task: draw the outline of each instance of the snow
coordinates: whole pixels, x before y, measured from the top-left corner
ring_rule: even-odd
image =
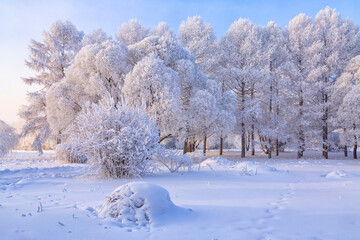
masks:
[[[274,167],[270,167],[262,164],[256,164],[252,162],[248,161],[238,162],[235,166],[232,167],[235,169],[240,170],[250,175],[256,175],[259,173],[264,173],[275,172],[278,170]]]
[[[329,173],[324,177],[329,178],[341,178],[346,176],[347,174],[346,175],[345,171],[341,170],[335,170]]]
[[[201,162],[200,167],[205,168],[213,169],[215,168],[219,169],[220,168],[227,168],[232,166],[236,164],[236,162],[227,160],[227,159],[220,157],[212,157],[205,160],[206,161]]]
[[[170,198],[168,191],[160,186],[145,182],[132,182],[123,185],[116,189],[114,191],[109,198],[103,205],[99,211],[99,216],[106,218],[108,217],[117,219],[126,224],[131,223],[135,223],[136,225],[145,226],[149,224],[158,225],[162,222],[164,218],[168,219],[175,219],[179,217],[178,215],[186,211],[174,205]]]
[[[54,153],[47,152],[43,158],[34,153],[20,152],[13,152],[0,160],[0,239],[173,239],[302,239],[341,239],[354,240],[360,238],[360,210],[359,206],[360,192],[360,162],[349,158],[343,158],[341,153],[331,153],[328,160],[319,159],[321,152],[305,152],[305,159],[294,160],[296,153],[282,153],[280,158],[268,159],[262,155],[247,158],[242,162],[238,151],[224,152],[223,160],[215,158],[204,161],[220,163],[212,165],[212,171],[208,168],[195,168],[192,172],[166,173],[144,176],[140,179],[122,180],[100,179],[92,175],[87,164],[65,164],[55,159]],[[154,222],[144,224],[122,223],[120,219],[103,218],[99,211],[112,193],[120,186],[119,194],[131,189],[135,200],[142,198],[147,199],[150,207],[146,209]],[[257,175],[243,175],[239,170],[240,164],[250,169],[257,169]],[[341,178],[327,178],[328,173],[341,176]],[[238,165],[224,165],[225,159]],[[216,157],[213,151],[210,156]]]

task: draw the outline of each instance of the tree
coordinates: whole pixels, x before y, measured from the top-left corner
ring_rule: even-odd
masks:
[[[153,55],[144,58],[136,64],[131,72],[126,76],[123,90],[126,101],[133,106],[140,106],[144,105],[144,110],[151,119],[156,122],[159,132],[160,140],[164,140],[167,137],[175,134],[181,127],[179,124],[181,124],[180,118],[181,114],[180,95],[179,82],[177,73],[170,68],[165,66],[164,62],[155,55]]]
[[[314,58],[312,59],[313,65],[312,71],[310,72],[309,76],[314,82],[313,86],[319,89],[316,99],[317,99],[316,107],[318,111],[321,112],[321,117],[318,121],[321,127],[322,137],[323,158],[328,159],[329,143],[328,136],[332,129],[329,127],[329,121],[335,113],[334,109],[331,107],[338,105],[332,101],[332,94],[334,89],[334,85],[348,63],[350,59],[359,54],[359,32],[358,27],[348,20],[343,20],[340,15],[336,10],[327,7],[316,14],[315,21],[314,33],[316,37],[316,41],[311,48]]]
[[[114,100],[106,99],[97,105],[93,104],[84,107],[82,111],[77,117],[69,132],[70,137],[66,141],[67,144],[74,144],[80,147],[82,153],[86,154],[89,163],[97,167],[102,175],[106,177],[121,178],[126,178],[139,177],[141,173],[149,171],[150,164],[153,159],[153,155],[157,153],[160,148],[158,131],[154,123],[138,108],[133,109],[121,103],[116,104]]]
[[[124,83],[124,78],[131,68],[127,62],[127,47],[115,41],[107,41],[100,44],[95,44],[84,46],[77,54],[72,64],[68,69],[66,73],[66,77],[50,88],[46,95],[46,100],[48,103],[46,110],[51,128],[52,132],[62,136],[65,140],[67,136],[63,134],[64,130],[70,125],[82,109],[86,102],[98,103],[105,95],[110,95],[117,104],[122,98],[122,87]]]
[[[65,75],[65,71],[71,63],[75,55],[81,47],[81,42],[83,37],[83,33],[77,30],[75,26],[70,21],[56,21],[51,26],[49,32],[43,32],[43,42],[32,40],[29,47],[30,51],[29,60],[25,61],[26,65],[37,73],[34,77],[22,78],[25,83],[30,85],[35,84],[39,85],[41,89],[37,91],[29,93],[28,96],[29,105],[22,108],[19,114],[26,122],[23,127],[22,134],[23,137],[31,134],[35,134],[35,139],[32,145],[37,151],[42,152],[42,144],[50,137],[50,130],[45,109],[47,105],[45,96],[49,88],[54,84],[60,81]]]
[[[345,96],[342,103],[339,108],[337,114],[337,121],[340,126],[344,130],[341,135],[341,139],[342,143],[347,147],[349,143],[353,145],[353,158],[357,160],[357,152],[358,140],[360,136],[360,109],[358,105],[360,101],[360,84],[352,86],[351,90]]]
[[[132,19],[127,23],[123,23],[119,29],[118,30],[118,34],[116,35],[116,39],[121,43],[127,46],[134,44],[139,42],[145,38],[149,35],[149,29],[148,29],[141,25],[141,22],[136,19]]]
[[[4,122],[5,121],[0,120],[0,157],[2,157],[6,154],[13,148],[14,148],[18,141],[18,136],[15,131],[15,129],[10,126]]]
[[[245,157],[246,128],[247,128],[246,124],[253,121],[251,113],[254,113],[252,107],[258,105],[254,103],[250,109],[248,102],[254,100],[254,86],[261,76],[261,71],[258,66],[261,59],[260,51],[261,49],[261,41],[259,29],[248,20],[244,19],[240,19],[232,24],[221,41],[221,50],[224,57],[222,65],[225,65],[223,75],[226,85],[236,94],[238,106],[237,115],[237,129],[241,136],[241,157]]]
[[[176,40],[176,35],[174,33],[165,22],[160,22],[155,29],[152,30],[150,34],[152,36],[156,36],[160,37],[169,38]]]
[[[288,129],[297,150],[297,158],[302,158],[305,150],[306,143],[311,137],[310,135],[312,131],[313,127],[312,125],[315,114],[317,114],[312,111],[311,100],[315,93],[314,89],[311,86],[308,76],[311,69],[311,59],[312,57],[309,50],[315,40],[313,32],[314,32],[314,25],[310,17],[309,17],[304,14],[300,14],[290,21],[286,30],[287,36],[288,48],[290,61],[288,63],[286,74],[289,80],[287,88],[288,92],[286,98],[289,104],[286,121],[291,125]]]
[[[345,70],[341,75],[336,82],[334,86],[333,101],[331,102],[342,103],[338,106],[334,106],[336,107],[336,115],[331,118],[331,122],[334,127],[342,129],[341,136],[341,142],[344,146],[344,154],[347,158],[347,148],[348,144],[352,144],[352,140],[353,135],[351,134],[355,130],[353,125],[349,125],[349,121],[352,122],[356,111],[350,112],[353,110],[349,104],[355,103],[355,100],[357,97],[357,92],[353,87],[360,85],[360,55],[359,55],[351,59]],[[345,116],[349,118],[344,121]],[[352,96],[354,99],[351,99]],[[351,138],[351,140],[348,139]]]
[[[82,43],[83,46],[94,44],[100,44],[108,40],[111,40],[111,36],[110,38],[102,29],[98,28],[94,30],[91,33],[84,36]]]
[[[217,49],[216,38],[212,26],[208,23],[204,23],[200,16],[195,16],[193,17],[188,17],[186,22],[184,21],[181,23],[179,31],[179,40],[180,44],[190,52],[196,58],[195,62],[199,65],[200,69],[210,78],[215,77],[216,71],[216,57]]]
[[[189,104],[191,97],[193,97],[198,90],[205,88],[206,84],[207,78],[196,64],[193,56],[177,43],[176,39],[164,36],[150,36],[137,43],[129,46],[129,62],[134,66],[144,58],[153,55],[161,59],[164,65],[177,73],[178,77],[178,84],[180,91],[181,112],[178,117],[179,124],[178,122],[179,129],[170,136],[177,136],[179,139],[184,140],[184,152],[187,152],[187,146],[192,146],[190,150],[194,150],[196,139],[196,135],[195,130],[196,126],[192,126],[189,122],[198,122],[190,118],[198,116],[192,116],[189,110]]]
[[[180,44],[186,48],[191,54],[195,56],[195,62],[200,68],[209,78],[217,81],[221,87],[221,95],[223,95],[227,89],[221,77],[221,67],[219,64],[220,51],[218,42],[216,39],[212,26],[208,23],[204,23],[200,16],[195,16],[193,17],[188,17],[187,22],[183,21],[180,26],[179,33],[179,38]],[[233,129],[233,120],[231,116],[233,112],[229,114],[229,109],[218,109],[221,111],[224,118],[217,125],[220,132],[219,136],[220,138],[220,150],[219,154],[222,155],[223,137],[227,135],[230,129]],[[215,97],[220,98],[220,95]],[[222,100],[217,102],[223,102]],[[224,98],[231,96],[229,95]]]
[[[263,54],[264,64],[264,76],[261,83],[262,95],[261,99],[262,103],[262,116],[263,118],[260,133],[267,140],[268,150],[268,158],[271,158],[273,147],[274,144],[277,157],[279,154],[279,147],[280,141],[286,141],[285,126],[284,118],[285,106],[284,96],[285,90],[285,83],[287,80],[285,73],[285,69],[289,55],[286,46],[287,42],[285,36],[284,31],[273,22],[269,22],[266,28],[262,32],[262,36],[264,43],[264,50]]]

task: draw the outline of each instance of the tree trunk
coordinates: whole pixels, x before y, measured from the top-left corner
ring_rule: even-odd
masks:
[[[328,130],[327,123],[325,123],[325,126],[323,128],[323,155],[322,153],[323,157],[323,158],[328,159],[328,145],[327,141],[328,137]]]
[[[354,144],[353,154],[353,158],[356,159],[357,159],[357,143]],[[356,139],[356,136],[353,137]]]
[[[188,140],[186,140],[188,139],[184,140],[184,145],[183,154],[186,154],[187,152],[188,144]]]
[[[276,156],[279,156],[279,141],[280,140],[276,139]]]
[[[347,145],[345,145],[344,148],[344,156],[347,157],[348,157]]]
[[[250,137],[249,131],[246,136],[247,136],[246,140],[247,138],[246,145],[246,151],[249,151],[250,149],[251,135]]]
[[[254,124],[252,124],[251,129],[252,127],[251,132],[251,155],[254,156],[255,154],[255,150],[254,135]]]
[[[241,123],[242,132],[241,137],[241,158],[245,158],[245,138],[246,138],[245,134],[244,123]]]
[[[328,107],[326,106],[324,107],[323,122],[323,158],[328,159],[328,121]],[[327,104],[328,100],[328,98],[327,94],[323,94],[323,103],[326,104]]]
[[[61,131],[59,131],[56,137],[56,142],[57,146],[59,144],[61,144]]]
[[[302,123],[303,115],[303,107],[304,103],[303,96],[303,91],[301,87],[300,91],[299,108],[299,115],[300,121],[299,130],[298,135],[299,133],[299,142],[297,156],[298,159],[303,157],[304,152],[305,148],[305,136]]]
[[[223,155],[223,137],[220,137],[220,146],[219,155]]]
[[[357,159],[357,137],[358,136],[354,135],[354,142],[353,157],[355,159]],[[354,133],[356,129],[356,127],[355,122],[353,125]]]
[[[273,98],[272,94],[273,90],[272,80],[271,79],[270,87],[270,91],[269,108],[269,118],[271,119],[269,119],[271,122],[272,108],[272,100],[273,102],[272,96]],[[271,159],[272,157],[272,141],[270,136],[269,139],[269,143],[268,158]],[[272,72],[272,61],[270,61],[270,72]]]
[[[207,138],[205,134],[204,138],[203,149],[203,154],[205,155],[206,154],[206,150]]]
[[[245,158],[245,152],[246,142],[245,144],[246,139],[245,132],[245,126],[243,117],[242,116],[241,123],[241,158]],[[241,84],[241,101],[242,105],[241,107],[241,111],[244,111],[245,109],[245,84],[243,81]]]
[[[268,158],[271,159],[272,157],[272,141],[273,140],[269,139],[269,145],[268,154]]]
[[[302,129],[302,127],[300,124],[299,135],[299,143],[300,141],[298,148],[297,157],[298,159],[303,157],[304,152],[305,148],[305,138],[304,133]]]

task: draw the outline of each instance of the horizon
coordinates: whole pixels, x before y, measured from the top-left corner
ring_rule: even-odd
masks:
[[[18,125],[20,120],[17,114],[21,105],[27,105],[26,92],[37,88],[24,84],[21,78],[31,76],[35,73],[28,69],[24,63],[28,56],[28,45],[31,39],[42,41],[42,33],[47,30],[52,23],[57,20],[70,20],[78,29],[88,33],[97,28],[102,28],[109,36],[114,36],[121,24],[127,22],[131,19],[136,18],[147,28],[153,28],[161,21],[166,22],[176,34],[181,22],[192,16],[199,15],[206,22],[211,24],[217,37],[223,36],[233,22],[241,18],[247,18],[256,24],[265,26],[271,20],[283,28],[287,25],[289,21],[300,13],[304,13],[313,18],[319,10],[323,9],[327,6],[334,8],[341,14],[342,18],[351,19],[356,25],[360,25],[360,16],[357,11],[360,7],[360,0],[352,0],[339,2],[335,1],[318,1],[314,2],[308,1],[297,2],[277,1],[228,1],[224,2],[220,1],[166,1],[168,2],[138,0],[130,2],[120,1],[108,1],[101,3],[94,1],[48,1],[38,0],[31,3],[23,1],[4,1],[0,3],[0,27],[3,33],[0,37],[0,48],[2,52],[0,59],[1,72],[0,83],[0,119],[12,125]]]

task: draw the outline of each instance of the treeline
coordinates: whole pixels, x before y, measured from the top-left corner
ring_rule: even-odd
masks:
[[[40,84],[41,90],[29,93],[29,104],[21,109],[20,116],[26,120],[21,136],[35,134],[33,147],[39,151],[49,138],[56,139],[57,143],[65,143],[70,136],[76,119],[89,103],[100,103],[104,98],[111,99],[115,109],[119,104],[143,109],[147,116],[156,123],[160,143],[172,137],[181,142],[185,152],[194,150],[201,142],[205,153],[209,137],[218,139],[221,153],[224,140],[229,134],[239,134],[241,143],[241,156],[245,157],[247,149],[251,155],[255,155],[255,146],[259,146],[270,158],[273,151],[277,156],[284,145],[296,149],[298,158],[302,157],[306,148],[321,146],[323,157],[328,158],[329,148],[335,145],[331,138],[333,133],[340,134],[341,147],[347,152],[347,146],[354,146],[353,154],[355,159],[360,125],[360,36],[358,27],[350,20],[342,18],[336,10],[328,7],[319,12],[313,20],[303,13],[291,20],[285,30],[270,21],[266,27],[256,25],[247,19],[240,19],[233,23],[223,37],[217,39],[210,24],[204,23],[199,16],[191,17],[181,23],[178,36],[163,22],[152,30],[145,28],[137,19],[121,25],[114,38],[98,28],[86,36],[69,21],[58,21],[52,24],[49,31],[44,32],[42,41],[30,40],[30,55],[25,65],[37,72],[35,76],[23,79],[26,84]]]

